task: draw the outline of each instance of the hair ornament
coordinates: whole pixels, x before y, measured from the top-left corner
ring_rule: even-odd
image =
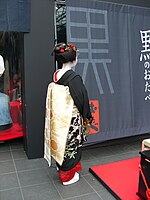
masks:
[[[68,44],[68,47],[71,47],[76,53],[77,49],[73,44],[72,44]]]
[[[59,43],[55,45],[52,51],[51,55],[53,55],[54,52],[55,54],[55,59],[60,62],[62,63],[71,62],[75,60],[76,60],[76,58],[79,54],[79,52],[76,47],[75,45],[71,44],[66,44],[63,42],[61,43]]]
[[[66,51],[62,48],[60,48],[59,51],[60,52],[62,53]]]
[[[76,47],[72,44],[63,44],[65,43],[62,44],[59,46],[55,48],[55,50],[61,53],[63,53],[71,50],[71,49],[76,52],[77,51]]]

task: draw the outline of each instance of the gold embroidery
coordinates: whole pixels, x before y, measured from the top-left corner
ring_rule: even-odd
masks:
[[[51,156],[61,165],[63,161],[64,157],[65,150],[67,138],[68,133],[71,121],[73,108],[73,104],[74,104],[71,96],[69,90],[68,86],[59,85],[54,83],[50,83],[48,87],[46,102],[46,114],[47,112],[45,119],[45,138],[44,153],[44,157],[48,162],[50,166],[51,160]]]

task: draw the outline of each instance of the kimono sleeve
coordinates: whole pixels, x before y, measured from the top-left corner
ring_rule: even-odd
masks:
[[[74,76],[76,77],[72,79],[69,83],[69,87],[70,93],[74,101],[74,102],[83,118],[84,119],[89,118],[87,119],[91,119],[92,117],[90,110],[88,94],[84,84],[81,77],[78,75],[79,76]]]

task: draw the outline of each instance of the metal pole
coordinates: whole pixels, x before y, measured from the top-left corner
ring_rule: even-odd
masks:
[[[56,20],[56,9],[57,3],[55,0],[54,7],[54,42],[55,44],[53,45],[57,44],[57,33]],[[55,62],[55,70],[59,69],[58,68],[58,65],[56,60]]]
[[[64,0],[65,1],[60,0],[56,0],[54,1],[58,4],[66,4],[66,1]]]
[[[56,20],[56,12],[57,2],[55,2],[54,5],[54,33],[55,41],[55,45],[57,42],[57,33]]]
[[[57,44],[57,30],[56,17],[56,10],[57,4],[65,5],[67,3],[65,1],[57,0],[55,0],[54,7],[54,29],[55,33],[54,34],[55,40],[55,44]],[[58,68],[58,64],[56,60],[56,71]]]

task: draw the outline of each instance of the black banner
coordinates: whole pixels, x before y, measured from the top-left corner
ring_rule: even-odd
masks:
[[[80,74],[81,74],[89,93],[91,108],[95,119],[91,130],[91,134],[88,141],[89,143],[111,139],[146,133],[150,132],[149,114],[150,106],[150,53],[150,9],[140,7],[95,1],[85,0],[84,1],[78,0],[75,1],[67,0],[67,37],[68,43],[73,43],[78,47],[80,54],[78,64],[75,69]]]
[[[29,32],[30,30],[30,0],[1,0],[0,3],[0,31],[8,31],[25,32]]]

